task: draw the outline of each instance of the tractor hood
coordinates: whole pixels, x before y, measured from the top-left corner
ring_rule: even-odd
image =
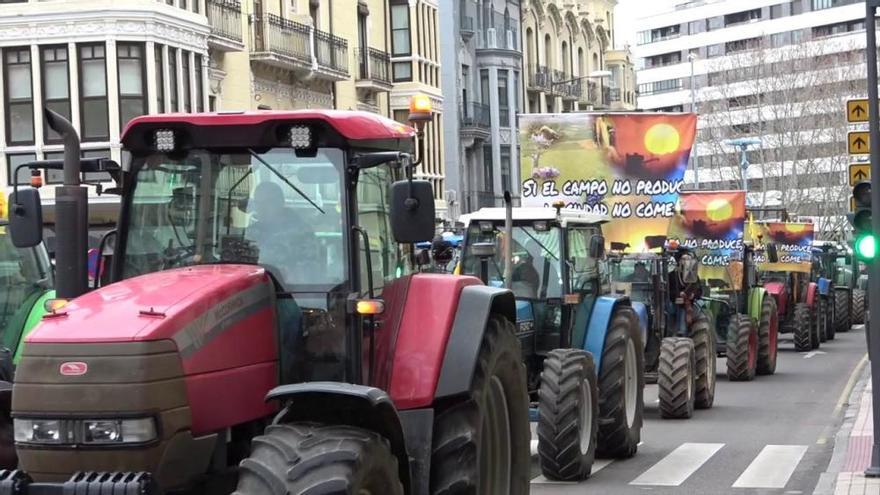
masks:
[[[239,320],[270,305],[273,292],[272,282],[261,267],[246,265],[204,265],[147,274],[102,287],[73,300],[55,314],[47,314],[25,341],[31,343],[86,343],[142,341],[173,339],[181,349],[208,337],[207,332]]]
[[[785,290],[785,284],[781,282],[767,282],[763,284],[766,291],[774,296],[778,298],[780,295],[784,294]]]

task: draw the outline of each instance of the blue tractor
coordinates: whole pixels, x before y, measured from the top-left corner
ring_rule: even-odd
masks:
[[[469,214],[460,269],[462,273],[477,275],[490,285],[509,287],[515,293],[517,306],[517,331],[521,344],[537,428],[541,471],[550,480],[577,481],[589,478],[594,457],[628,458],[636,454],[643,420],[644,352],[646,308],[624,295],[612,294],[606,269],[605,248],[602,226],[608,217],[557,208],[485,208]]]

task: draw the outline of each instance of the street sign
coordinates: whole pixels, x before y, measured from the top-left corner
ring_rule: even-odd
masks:
[[[852,186],[862,181],[870,179],[870,163],[853,163],[849,165],[849,185]]]
[[[849,209],[850,213],[854,213],[856,209],[855,199],[852,196],[850,199],[849,205]]]
[[[852,99],[847,101],[847,123],[857,123],[868,122],[868,99]]]
[[[866,154],[870,153],[869,132],[865,131],[850,131],[848,134],[848,154]]]

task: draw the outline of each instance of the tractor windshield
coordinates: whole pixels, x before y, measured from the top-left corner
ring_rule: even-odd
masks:
[[[541,232],[530,225],[515,225],[513,229],[512,262],[512,275],[511,288],[517,297],[526,298],[562,297],[562,286],[560,257],[560,230],[557,226]],[[489,260],[489,285],[501,286],[504,282],[503,277],[505,266],[504,251],[505,239],[503,224],[490,224],[474,222],[469,228],[463,254],[462,273],[476,275],[480,274],[480,260],[473,253],[473,245],[477,243],[493,243],[496,247],[495,256]]]
[[[126,229],[121,233],[124,238],[123,278],[172,268],[211,263],[253,263],[266,267],[288,291],[326,292],[346,281],[342,208],[343,151],[338,149],[319,149],[314,157],[301,157],[289,148],[235,151],[192,150],[182,156],[159,153],[132,162],[136,174]]]

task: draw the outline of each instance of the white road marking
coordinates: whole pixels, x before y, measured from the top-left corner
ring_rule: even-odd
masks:
[[[809,359],[813,357],[819,355],[823,355],[827,353],[823,351],[810,351],[803,356],[804,359]]]
[[[734,488],[784,488],[799,463],[809,448],[805,445],[766,445],[733,485]]]
[[[550,480],[542,476],[538,476],[531,481],[531,484],[553,484],[574,485],[588,482],[588,480],[583,482],[567,482]],[[591,476],[595,476],[595,474],[615,461],[612,459],[598,459],[594,461],[591,472]]]
[[[679,486],[725,445],[720,443],[684,443],[635,479],[629,484],[636,485]]]
[[[530,446],[531,456],[537,456],[538,454],[538,440],[533,440],[530,442]]]

